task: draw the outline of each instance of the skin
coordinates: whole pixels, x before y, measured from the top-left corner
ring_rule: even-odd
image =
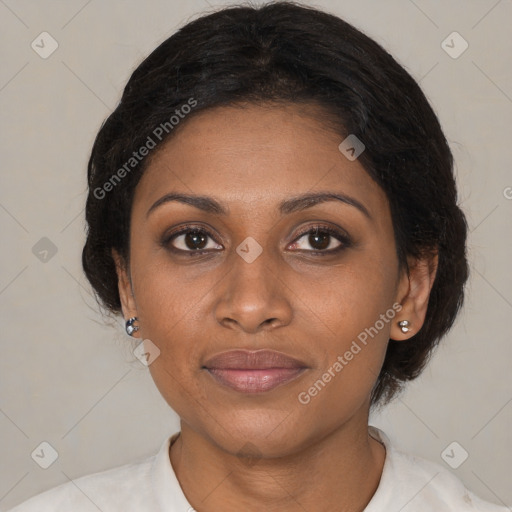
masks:
[[[219,107],[199,113],[181,124],[172,138],[154,155],[136,189],[131,216],[130,267],[115,253],[124,318],[138,316],[140,329],[135,336],[153,341],[161,354],[148,368],[164,399],[181,417],[181,434],[170,450],[170,460],[190,505],[200,512],[223,511],[291,511],[362,511],[378,487],[385,459],[385,448],[368,434],[369,397],[383,362],[389,338],[404,343],[422,327],[436,268],[436,260],[409,261],[409,272],[399,269],[388,199],[357,160],[349,161],[339,150],[340,136],[322,124],[320,112],[314,105],[247,105],[239,107]],[[202,366],[211,355],[235,348],[277,350],[307,363],[308,369],[296,379],[267,392],[249,395],[219,385]],[[371,326],[396,302],[403,308],[307,405],[299,403],[298,394],[308,390],[366,328]],[[366,207],[369,217],[356,207],[337,201],[322,202],[304,210],[279,214],[278,203],[299,195],[322,191],[348,195]],[[228,210],[227,216],[205,212],[187,203],[165,202],[147,213],[155,202],[170,192],[212,196]],[[298,230],[320,224],[346,232],[352,241],[348,246],[328,234],[324,246]],[[184,233],[163,245],[165,235],[189,222],[210,232],[209,237],[187,243]],[[250,236],[263,248],[261,254],[250,264],[235,251]],[[320,256],[315,253],[343,245],[341,253]],[[397,324],[407,318],[412,329],[404,335]],[[198,246],[209,253],[201,255],[188,255]],[[171,247],[190,253],[172,253]]]

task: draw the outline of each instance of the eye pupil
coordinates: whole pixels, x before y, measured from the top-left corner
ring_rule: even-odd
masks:
[[[207,244],[207,237],[204,233],[197,231],[189,231],[185,236],[185,243],[188,249],[202,250]]]
[[[317,233],[311,233],[309,237],[309,244],[316,249],[320,250],[324,249],[329,246],[329,242],[330,234],[326,233],[322,234],[324,235],[319,235],[319,231],[315,232]],[[320,240],[320,242],[319,246],[317,245],[319,240]]]

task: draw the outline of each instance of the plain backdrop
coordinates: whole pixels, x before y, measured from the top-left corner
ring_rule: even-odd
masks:
[[[35,494],[80,476],[134,461],[156,452],[165,437],[178,430],[178,421],[153,384],[148,371],[133,355],[134,342],[124,334],[122,320],[102,317],[81,270],[81,251],[84,239],[83,207],[86,195],[86,164],[93,139],[104,118],[113,110],[132,71],[149,52],[189,20],[227,4],[210,0],[88,1],[0,0],[0,31],[2,58],[0,69],[1,155],[0,215],[2,247],[0,273],[1,348],[0,441],[0,506],[3,511]],[[512,231],[512,175],[511,171],[512,69],[510,65],[512,4],[511,0],[402,0],[370,1],[320,0],[314,4],[344,18],[382,44],[418,80],[438,115],[454,154],[461,203],[470,224],[469,248],[472,271],[463,312],[422,376],[384,412],[371,418],[371,423],[383,429],[399,448],[447,466],[441,454],[450,444],[456,457],[469,456],[454,472],[470,489],[489,501],[512,505],[510,461],[512,454],[512,347],[509,323],[512,313],[511,235]],[[47,470],[40,467],[33,456],[45,441],[57,451],[58,457]],[[51,49],[51,43],[59,47],[45,59],[40,54]]]

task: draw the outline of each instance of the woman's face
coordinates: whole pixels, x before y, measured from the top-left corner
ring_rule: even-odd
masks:
[[[389,338],[399,338],[397,303],[401,302],[410,286],[406,275],[399,271],[389,206],[384,192],[368,175],[357,160],[351,161],[338,149],[341,137],[323,127],[313,107],[282,106],[269,108],[253,105],[246,108],[220,107],[203,112],[185,122],[150,163],[136,190],[131,217],[130,286],[122,270],[120,284],[125,317],[138,316],[140,328],[137,334],[156,345],[161,353],[149,367],[160,393],[188,427],[227,452],[237,454],[249,440],[263,456],[287,455],[318,441],[338,429],[367,425],[370,393],[381,368]],[[302,200],[303,195],[336,194],[343,200]],[[278,351],[282,356],[261,352],[253,357],[235,351]],[[187,201],[171,200],[170,193],[190,196]]]

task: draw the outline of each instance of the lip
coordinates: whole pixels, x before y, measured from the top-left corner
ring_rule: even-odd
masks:
[[[256,351],[240,350],[232,350],[220,353],[209,359],[203,366],[214,379],[219,383],[230,388],[243,393],[256,393],[268,391],[292,381],[305,371],[309,367],[303,362],[278,351],[261,349]]]

